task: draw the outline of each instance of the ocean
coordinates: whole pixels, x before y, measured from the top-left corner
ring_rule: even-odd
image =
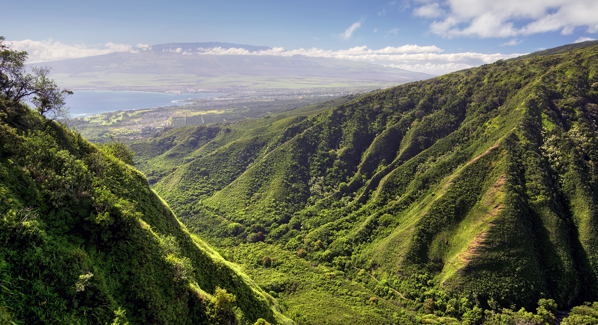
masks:
[[[77,118],[115,111],[152,108],[157,107],[179,105],[184,105],[188,103],[182,101],[193,98],[201,98],[222,96],[226,94],[214,93],[183,93],[179,95],[167,93],[157,93],[133,91],[74,91],[74,94],[66,98],[67,105],[70,109],[70,118]]]

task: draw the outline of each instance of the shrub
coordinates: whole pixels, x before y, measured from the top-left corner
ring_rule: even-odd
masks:
[[[134,152],[126,145],[119,139],[112,135],[109,135],[110,141],[104,144],[100,144],[99,146],[103,152],[110,154],[119,159],[123,162],[129,165],[134,166]]]
[[[227,230],[228,234],[235,236],[241,234],[244,230],[245,229],[244,226],[238,223],[231,223],[227,225]]]
[[[197,141],[194,137],[190,137],[187,141],[188,144],[193,147],[197,146],[198,142]]]
[[[384,214],[379,218],[379,222],[378,220],[380,226],[387,226],[391,224],[393,220],[394,219],[392,215],[388,214]]]
[[[262,238],[261,234],[252,233],[247,236],[247,242],[250,243],[254,243],[258,242],[262,240]]]
[[[583,325],[598,324],[598,302],[594,302],[593,305],[587,302],[583,305],[572,308],[572,309],[568,317],[564,319],[561,324],[566,325]]]
[[[210,324],[237,324],[234,310],[235,310],[236,297],[232,294],[227,293],[226,289],[223,289],[217,286],[214,294],[208,305],[208,313],[210,320]]]
[[[262,226],[258,224],[254,224],[252,227],[252,232],[257,233],[261,233],[259,232],[263,233],[265,230],[266,229]]]
[[[347,190],[348,186],[349,185],[345,182],[341,182],[339,185],[339,191],[343,192],[343,191]]]
[[[314,250],[318,250],[324,248],[324,245],[321,240],[317,240],[314,244]]]
[[[272,263],[272,259],[270,257],[266,256],[262,259],[262,265],[265,267],[270,267]]]

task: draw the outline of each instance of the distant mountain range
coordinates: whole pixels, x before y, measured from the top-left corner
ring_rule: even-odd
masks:
[[[138,53],[113,53],[97,56],[42,63],[33,65],[52,67],[52,76],[60,86],[75,89],[150,90],[169,90],[229,88],[233,87],[250,88],[296,88],[319,87],[369,87],[373,89],[413,81],[427,79],[434,76],[428,74],[408,71],[374,64],[344,60],[298,56],[286,57],[267,55],[226,55],[198,54],[200,49],[217,48],[228,49],[232,48],[245,49],[252,52],[271,49],[267,47],[213,42],[207,43],[175,43],[155,45]]]
[[[155,53],[165,52],[188,51],[196,51],[200,49],[207,49],[216,48],[229,49],[234,48],[241,49],[245,49],[252,52],[259,51],[269,50],[273,48],[265,46],[257,46],[238,44],[222,42],[198,42],[194,43],[172,43],[160,44],[152,46],[148,50]]]

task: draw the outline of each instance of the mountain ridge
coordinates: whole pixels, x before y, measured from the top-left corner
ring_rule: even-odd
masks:
[[[59,83],[71,89],[99,89],[174,90],[232,88],[247,89],[262,88],[282,89],[363,87],[379,88],[406,82],[430,78],[433,75],[387,67],[370,63],[328,58],[315,58],[303,56],[243,55],[219,55],[195,53],[185,54],[181,47],[180,54],[168,47],[163,47],[168,52],[149,50],[143,50],[137,53],[116,52],[97,56],[32,64],[31,67],[49,66],[52,70],[52,77]]]
[[[380,301],[399,299],[391,290],[405,294],[408,306],[420,311],[433,309],[444,314],[448,298],[474,300],[482,308],[517,305],[532,309],[540,298],[553,298],[561,308],[597,298],[598,247],[595,243],[596,170],[592,162],[598,158],[595,142],[598,100],[598,46],[577,48],[571,52],[504,61],[371,93],[347,103],[302,116],[281,115],[267,119],[171,130],[131,146],[139,154],[139,168],[158,182],[153,187],[172,204],[190,230],[200,234],[234,257],[243,249],[281,256],[294,253],[343,273],[346,278],[363,280],[368,290],[380,290]],[[282,290],[277,294],[304,304],[294,308],[312,312],[312,321],[342,322],[320,313],[294,292]],[[365,272],[387,282],[384,288],[368,283]],[[159,156],[146,155],[145,150],[161,147],[167,149]],[[439,303],[438,309],[422,304],[427,298]],[[347,300],[330,296],[330,300],[348,304]],[[415,284],[420,277],[428,277],[419,287]],[[284,279],[285,271],[270,271]],[[241,258],[250,271],[251,260]]]
[[[231,43],[223,42],[187,42],[183,43],[168,43],[153,45],[151,47],[151,51],[156,52],[160,52],[177,51],[180,47],[181,52],[190,51],[201,49],[210,49],[214,48],[231,49],[231,48],[244,49],[253,52],[266,50],[270,50],[272,47],[264,46],[259,46],[240,44]]]

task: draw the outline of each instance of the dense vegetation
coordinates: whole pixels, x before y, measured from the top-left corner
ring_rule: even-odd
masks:
[[[280,299],[284,312],[301,324],[352,323],[356,324],[421,323],[551,324],[558,308],[564,309],[598,298],[598,168],[598,47],[578,47],[574,51],[492,64],[376,92],[337,106],[301,110],[262,119],[168,130],[131,146],[137,156],[138,168],[145,172],[158,193],[170,203],[188,229],[215,244],[226,258],[242,265],[263,288]],[[590,304],[574,308],[567,324],[583,324],[582,316],[593,317],[596,307]]]
[[[158,196],[151,190],[145,177],[132,166],[132,152],[117,141],[97,147],[58,122],[39,115],[60,107],[47,104],[49,96],[62,94],[57,87],[54,94],[41,92],[30,86],[40,105],[36,112],[19,102],[20,98],[2,88],[0,95],[0,324],[190,324],[205,323],[214,324],[293,323],[280,314],[277,302],[255,284],[234,265],[226,261],[195,235],[190,234]],[[2,87],[20,82],[27,88],[34,79],[23,73],[6,74],[8,69],[23,62],[27,55],[3,46],[0,37],[0,78]]]

